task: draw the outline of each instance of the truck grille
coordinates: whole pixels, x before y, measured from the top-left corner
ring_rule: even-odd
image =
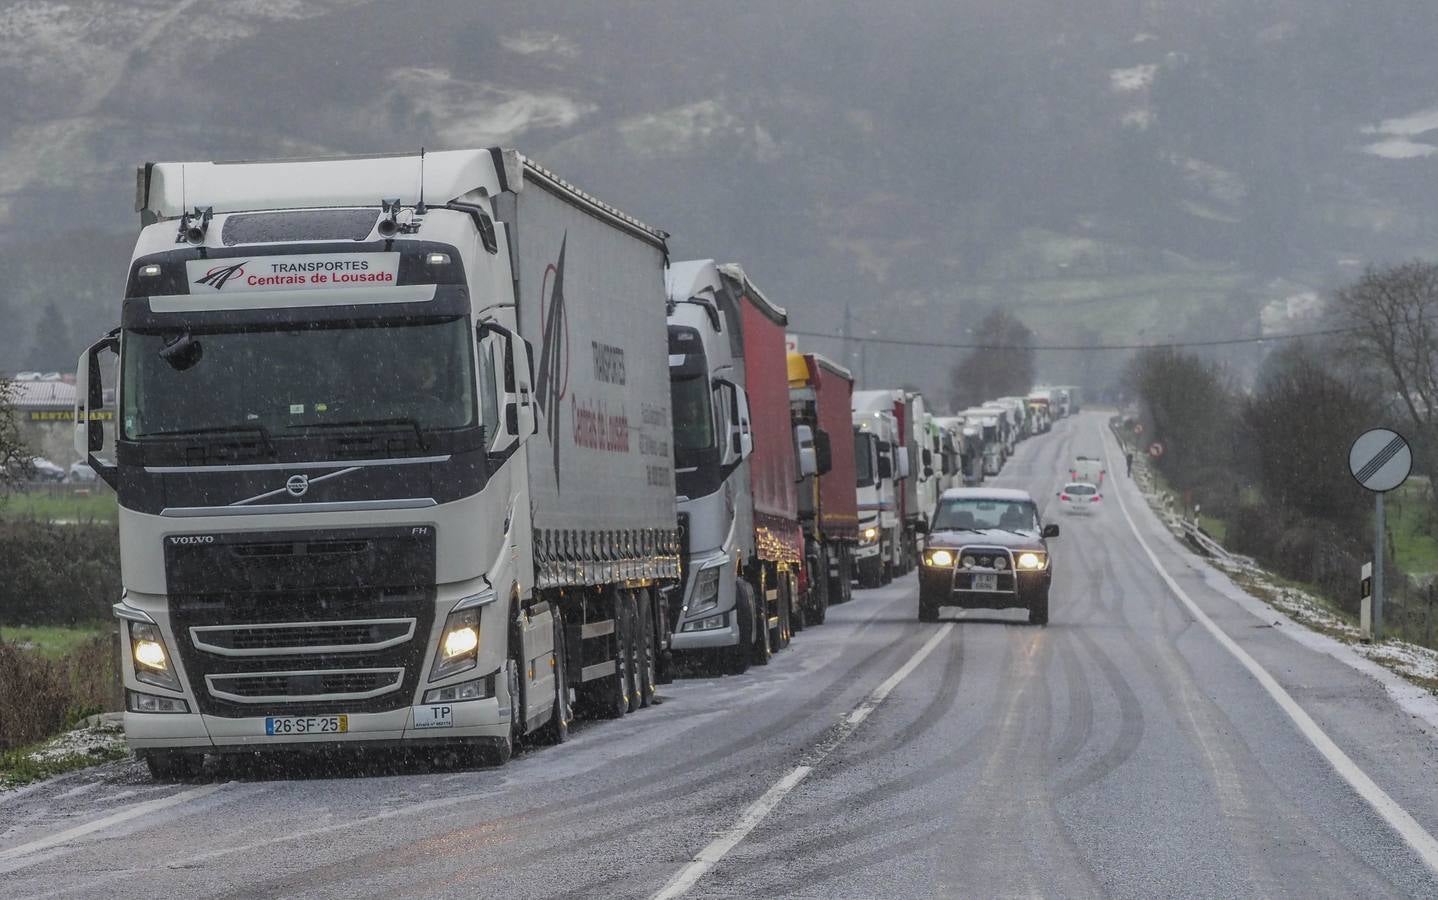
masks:
[[[212,542],[165,545],[171,619],[181,659],[202,713],[229,717],[377,712],[409,706],[419,683],[434,620],[435,576],[434,530],[430,526],[314,532],[215,535]]]
[[[210,675],[205,677],[210,695],[244,703],[262,703],[287,702],[299,699],[342,700],[362,700],[397,690],[402,682],[404,670],[399,668],[358,670],[320,670],[276,672],[263,675]]]

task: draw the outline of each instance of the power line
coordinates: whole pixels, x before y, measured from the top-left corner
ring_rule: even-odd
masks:
[[[1282,334],[1199,341],[1172,341],[1142,344],[1062,345],[1031,345],[911,340],[874,337],[849,336],[792,330],[788,332],[796,336],[828,339],[837,341],[852,340],[877,344],[950,349],[1064,351],[1070,352],[1138,350],[1172,348],[1212,347],[1283,341],[1356,332],[1357,327],[1340,327]]]

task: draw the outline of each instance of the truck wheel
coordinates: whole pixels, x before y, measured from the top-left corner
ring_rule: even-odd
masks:
[[[572,716],[567,679],[565,632],[561,613],[557,607],[552,607],[553,627],[555,694],[550,720],[535,733],[536,742],[545,745],[558,745],[567,741],[569,733],[569,723]]]
[[[638,654],[638,663],[636,667],[638,694],[641,708],[649,706],[653,700],[657,679],[656,670],[657,648],[653,618],[653,602],[651,593],[647,588],[637,591],[636,639],[635,643]]]
[[[751,653],[752,664],[766,667],[774,655],[771,640],[771,630],[768,626],[768,610],[769,606],[766,594],[766,582],[761,578],[759,589],[755,593],[755,613],[754,640]]]
[[[721,666],[724,674],[733,675],[742,675],[749,669],[752,659],[752,649],[755,631],[753,624],[757,618],[752,587],[741,578],[737,580],[734,613],[738,627],[738,643],[733,647],[721,651]]]
[[[624,657],[625,661],[623,687],[626,699],[627,712],[637,712],[641,707],[639,666],[641,657],[636,591],[624,590],[620,595],[625,611],[624,624],[626,634],[624,643],[625,647]]]
[[[853,586],[851,576],[854,569],[854,561],[851,547],[844,547],[840,561],[840,568],[839,589],[841,598],[839,602],[846,603],[852,600],[852,594]]]
[[[877,556],[866,559],[860,560],[857,567],[858,580],[860,588],[871,589],[879,587],[883,584],[883,563]]]
[[[811,570],[809,601],[805,609],[805,625],[821,625],[825,622],[830,601],[830,581],[827,568],[828,554],[823,552],[813,560],[814,566]],[[818,573],[816,577],[812,573]]]
[[[153,778],[158,781],[190,780],[202,775],[204,758],[203,754],[177,751],[165,751],[157,752],[153,751],[145,755],[145,761]]]
[[[793,576],[787,572],[777,577],[776,582],[778,601],[778,623],[770,632],[770,645],[776,653],[788,647],[792,633],[791,629],[794,589]]]
[[[627,713],[629,706],[626,690],[629,668],[629,627],[626,615],[625,592],[611,588],[608,606],[614,621],[613,646],[613,656],[616,666],[615,673],[584,684],[581,688],[581,693],[587,713],[598,718],[619,718]]]
[[[891,583],[894,577],[894,568],[892,563],[886,561],[882,564],[881,573],[879,581],[879,586],[885,586]]]
[[[1029,605],[1029,623],[1036,625],[1047,625],[1049,620],[1049,591],[1047,587],[1032,596]]]

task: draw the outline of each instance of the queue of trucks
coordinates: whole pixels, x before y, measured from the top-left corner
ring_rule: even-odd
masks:
[[[667,234],[589,195],[516,151],[494,149],[318,160],[147,164],[138,170],[136,208],[142,218],[117,327],[79,358],[75,446],[118,494],[126,738],[157,778],[192,777],[207,755],[343,745],[437,749],[487,765],[507,761],[517,742],[564,743],[574,716],[617,717],[647,706],[680,666],[733,674],[764,664],[860,586],[878,586],[916,566],[921,535],[943,490],[997,474],[1017,442],[1077,408],[1077,388],[1044,389],[938,417],[918,392],[860,389],[845,367],[786,343],[787,313],[736,264],[668,260]]]

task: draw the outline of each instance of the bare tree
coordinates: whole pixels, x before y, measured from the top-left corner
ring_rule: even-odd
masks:
[[[1357,282],[1335,294],[1335,308],[1343,323],[1352,328],[1357,350],[1366,352],[1375,362],[1409,427],[1425,471],[1432,472],[1435,457],[1434,436],[1438,429],[1438,265],[1415,261],[1384,268],[1369,268]]]
[[[0,495],[7,494],[13,485],[30,474],[31,466],[31,454],[20,432],[18,415],[14,405],[16,390],[12,381],[0,379]]]
[[[985,346],[970,350],[951,372],[951,401],[955,409],[959,410],[1003,396],[1027,394],[1033,385],[1035,352],[1032,331],[1012,314],[999,307],[986,314],[974,332]]]

